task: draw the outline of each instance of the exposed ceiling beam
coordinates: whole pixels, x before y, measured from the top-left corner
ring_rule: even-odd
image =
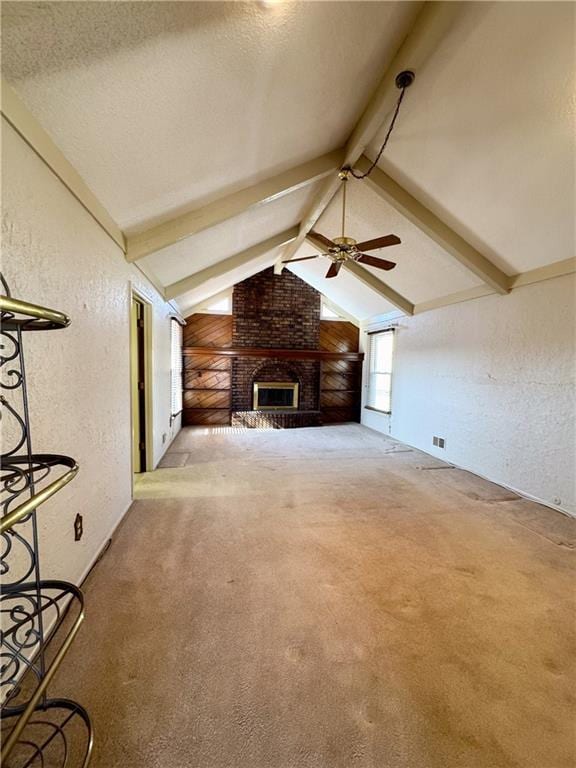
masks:
[[[165,298],[165,289],[163,285],[153,272],[149,268],[142,266],[138,264],[134,264],[134,268],[138,270],[141,274],[158,292],[163,299]]]
[[[354,261],[347,261],[342,265],[348,268],[348,270],[364,283],[406,314],[412,315],[414,310],[414,305],[377,277]],[[306,239],[315,246],[323,249],[325,246],[319,241],[315,237],[313,233],[308,233]]]
[[[414,315],[414,305],[370,272],[355,261],[345,261],[343,267],[353,274],[357,278],[370,288],[379,294],[390,303],[407,315]]]
[[[174,218],[169,221],[128,238],[127,260],[132,262],[238,215],[251,208],[258,207],[323,179],[340,167],[344,156],[343,150],[337,150],[300,165],[280,174],[234,193],[225,196],[202,207]]]
[[[125,252],[126,248],[124,234],[78,173],[32,114],[5,80],[2,78],[1,99],[1,111],[4,118],[65,186],[113,241]]]
[[[274,249],[285,245],[294,239],[298,233],[298,227],[295,226],[228,258],[214,264],[174,283],[166,287],[165,292],[166,299],[172,299],[196,288],[210,280],[220,277],[231,271],[259,258]]]
[[[395,85],[395,77],[401,70],[409,69],[418,72],[434,52],[460,12],[460,3],[444,2],[425,2],[412,28],[397,51],[366,108],[357,123],[346,145],[344,159],[341,165],[355,165],[382,125],[398,97],[398,90]],[[274,270],[279,274],[285,266],[280,262],[293,257],[308,233],[314,226],[338,190],[340,183],[337,173],[333,173],[326,180],[313,203],[301,222],[299,235],[278,260]]]
[[[514,275],[510,277],[510,284],[512,289],[554,278],[576,273],[576,257],[571,257],[564,260],[559,261],[521,273]]]
[[[576,256],[514,275],[509,278],[512,292],[522,287],[535,284],[543,281],[576,273]],[[491,295],[495,295],[495,291],[486,285],[482,285],[436,298],[429,301],[419,303],[415,305],[414,314],[418,314],[451,305]]]
[[[496,295],[492,288],[486,285],[475,286],[475,287],[451,293],[428,301],[417,303],[414,309],[414,314],[430,311],[454,304],[460,303],[492,295]]]
[[[509,277],[419,201],[377,166],[367,179],[368,184],[381,197],[462,264],[498,293],[504,294],[509,291],[510,284]],[[371,161],[363,155],[355,165],[362,173],[370,166]]]

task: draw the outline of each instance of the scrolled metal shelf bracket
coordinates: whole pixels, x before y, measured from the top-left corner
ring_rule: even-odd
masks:
[[[89,716],[82,706],[66,699],[48,698],[47,689],[73,641],[84,619],[84,600],[81,590],[70,582],[41,579],[37,509],[75,478],[79,468],[74,458],[55,454],[34,454],[32,449],[28,399],[22,340],[24,332],[63,329],[71,323],[69,317],[62,312],[13,298],[3,277],[0,275],[4,293],[0,298],[0,409],[4,421],[5,433],[0,472],[0,577],[0,609],[3,630],[0,639],[0,651],[3,663],[0,675],[0,713],[4,732],[0,758],[16,768],[40,765],[69,766],[71,751],[79,768],[87,768],[92,751],[93,734]],[[69,723],[82,723],[83,743],[76,726],[72,727]],[[74,615],[63,627],[63,618]],[[51,650],[49,661],[45,653],[49,645]]]

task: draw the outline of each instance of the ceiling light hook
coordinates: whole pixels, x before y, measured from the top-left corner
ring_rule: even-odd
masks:
[[[411,86],[415,79],[415,73],[411,70],[404,70],[397,74],[395,80],[395,84],[397,88],[401,90],[407,88]]]
[[[349,177],[351,171],[351,167],[349,166],[343,166],[340,170],[338,175],[341,181],[347,181]]]

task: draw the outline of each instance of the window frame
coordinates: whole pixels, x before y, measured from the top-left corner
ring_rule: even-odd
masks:
[[[367,360],[368,364],[367,373],[367,392],[366,401],[364,408],[368,410],[386,415],[392,415],[392,402],[393,386],[392,386],[394,366],[395,344],[395,328],[386,328],[375,331],[367,331],[368,341],[368,351]],[[390,357],[390,371],[372,371],[372,365],[373,355],[375,348],[373,345],[373,337],[386,334],[391,334],[392,342],[392,347]],[[389,410],[385,410],[370,404],[371,394],[371,385],[373,372],[387,375],[390,377],[389,396]]]

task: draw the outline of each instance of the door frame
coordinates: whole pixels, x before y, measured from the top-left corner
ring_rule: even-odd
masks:
[[[130,355],[129,376],[130,398],[130,463],[132,483],[132,494],[133,496],[134,476],[133,441],[134,412],[137,405],[134,401],[132,386],[132,351],[133,345],[136,341],[133,336],[132,329],[132,308],[134,300],[139,302],[143,308],[144,332],[144,384],[145,432],[145,465],[141,472],[148,472],[154,470],[153,437],[153,413],[152,378],[152,304],[148,298],[132,284],[130,284],[128,309],[129,323],[129,343]]]

